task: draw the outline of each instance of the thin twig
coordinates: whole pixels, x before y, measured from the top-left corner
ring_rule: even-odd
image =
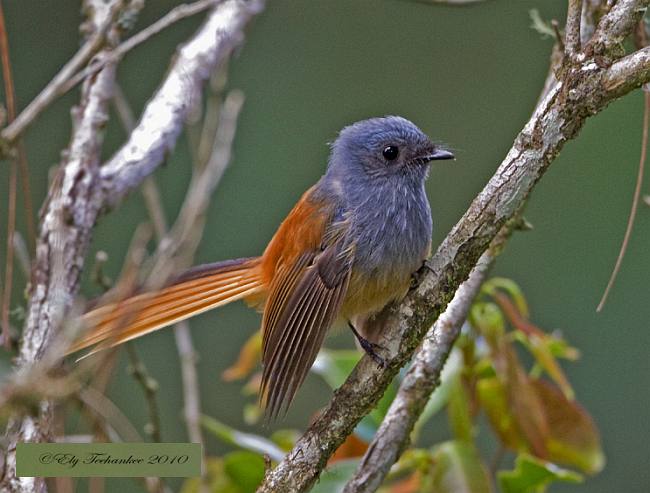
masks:
[[[160,417],[156,396],[159,386],[158,382],[150,375],[145,365],[140,359],[133,344],[127,344],[127,352],[130,362],[129,372],[140,385],[143,390],[149,413],[149,421],[145,428],[146,433],[152,438],[154,442],[162,442],[161,436]]]
[[[29,104],[17,117],[17,118],[0,133],[0,137],[11,144],[15,141],[46,107],[50,105],[55,99],[65,93],[62,89],[70,77],[82,67],[102,48],[107,33],[123,5],[123,0],[112,2],[110,14],[104,19],[100,27],[90,38],[61,69],[45,88]]]
[[[225,0],[199,0],[191,4],[182,4],[175,7],[161,18],[143,30],[132,36],[117,47],[113,51],[110,57],[111,60],[118,60],[128,52],[178,21],[197,14],[217,5]],[[107,60],[89,65],[70,77],[62,88],[62,93],[66,93],[86,78],[99,71]]]
[[[598,313],[602,310],[618,274],[629,243],[634,224],[640,198],[643,181],[645,163],[647,155],[649,126],[650,112],[650,93],[644,90],[644,105],[643,124],[641,153],[639,161],[637,177],[631,208],[628,219],[626,229],[616,262],[609,279],[608,283],[596,310]]]
[[[550,22],[552,29],[553,32],[559,48],[562,52],[565,52],[565,47],[564,40],[562,34],[560,30],[559,23],[556,19],[552,19]]]
[[[17,168],[16,162],[12,158],[9,171],[7,218],[7,225],[5,271],[4,287],[1,310],[1,315],[2,333],[4,346],[7,350],[11,349],[11,342],[9,320],[9,315],[12,293],[13,280],[14,250],[13,238],[15,230],[16,208]]]
[[[164,82],[150,100],[138,124],[125,144],[102,168],[102,181],[104,188],[106,209],[112,207],[128,192],[139,185],[162,161],[164,157],[173,147],[189,112],[195,102],[200,100],[202,84],[241,41],[243,28],[254,15],[261,11],[263,4],[260,0],[245,2],[238,0],[225,0],[212,11],[193,39],[180,48]]]
[[[80,402],[98,416],[97,424],[103,425],[104,431],[113,443],[121,441],[130,442],[142,442],[143,438],[131,422],[116,405],[101,392],[90,386],[83,389],[78,392],[77,396]]]
[[[565,43],[566,53],[569,57],[573,57],[579,53],[581,49],[581,37],[580,32],[581,28],[582,6],[583,0],[568,0],[568,8],[565,29]]]
[[[192,340],[189,325],[186,321],[182,321],[175,326],[174,334],[181,364],[181,372],[183,385],[184,405],[183,413],[187,428],[189,440],[193,443],[198,443],[203,444],[203,438],[200,424],[201,410],[198,374],[196,370],[197,356]]]
[[[15,230],[16,216],[17,172],[18,164],[16,158],[11,158],[10,164],[8,190],[7,224],[5,271],[4,289],[2,301],[0,321],[2,325],[2,334],[4,346],[7,350],[11,350],[11,342],[9,320],[9,315],[13,286],[14,248],[13,239]],[[14,90],[9,57],[9,50],[2,5],[0,2],[0,53],[7,106],[7,113],[8,121],[12,121],[15,117],[15,109]]]
[[[4,9],[0,1],[0,53],[2,58],[3,76],[5,84],[5,93],[7,104],[7,121],[10,125],[15,119],[16,115],[15,94],[10,59],[8,38],[5,23]],[[27,237],[30,250],[35,249],[35,230],[31,192],[29,168],[25,149],[22,141],[18,141],[17,150],[17,157],[18,165],[20,170],[25,220],[27,229]]]

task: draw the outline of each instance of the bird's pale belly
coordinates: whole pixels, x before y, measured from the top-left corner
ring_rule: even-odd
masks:
[[[403,268],[399,270],[393,270],[369,274],[352,274],[345,299],[340,312],[342,316],[349,320],[360,316],[371,315],[379,311],[390,302],[404,297],[408,290],[411,282],[412,270]]]

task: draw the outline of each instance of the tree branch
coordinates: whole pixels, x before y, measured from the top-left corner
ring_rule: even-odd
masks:
[[[616,95],[617,97],[625,94],[634,88],[638,87],[646,82],[650,79],[650,46],[635,52],[615,62],[604,75],[603,84],[607,91]]]
[[[122,1],[111,2],[111,11],[102,21],[101,25],[82,46],[77,52],[61,69],[47,86],[41,92],[37,97],[33,99],[25,109],[18,115],[16,119],[1,132],[0,137],[9,143],[13,143],[42,111],[55,99],[63,93],[62,89],[68,80],[72,76],[100,50],[105,41],[106,35],[109,29],[123,5]]]
[[[223,0],[199,0],[190,4],[182,4],[175,7],[162,17],[150,25],[129,38],[113,50],[111,54],[111,59],[117,61],[129,51],[133,49],[182,19],[195,15],[203,11],[215,6]],[[96,63],[86,67],[69,78],[64,84],[59,93],[64,93],[76,86],[81,81],[90,76],[103,67],[101,63]]]
[[[138,124],[124,145],[101,169],[101,178],[104,195],[104,205],[108,207],[116,205],[123,196],[138,185],[161,164],[165,156],[173,147],[194,102],[200,99],[202,85],[214,70],[243,39],[243,29],[249,20],[262,9],[262,0],[226,0],[212,11],[207,20],[194,37],[181,48],[163,84],[147,105]]]
[[[580,34],[581,28],[582,6],[583,0],[568,0],[568,7],[567,18],[565,28],[565,42],[566,54],[569,56],[574,56],[581,51],[581,38]]]
[[[581,20],[581,45],[584,46],[589,42],[593,35],[600,16],[604,8],[604,3],[600,0],[583,0]]]
[[[483,254],[465,282],[461,284],[452,300],[423,340],[421,348],[414,360],[371,443],[353,475],[344,488],[343,493],[370,493],[377,490],[391,467],[398,459],[407,446],[412,429],[427,403],[431,394],[439,384],[440,376],[448,355],[459,334],[473,300],[480,288],[495,257],[492,251],[488,250]]]
[[[525,229],[525,224],[522,219],[517,219],[500,230],[488,250],[483,254],[465,282],[459,286],[453,299],[433,326],[427,333],[420,349],[381,425],[353,476],[346,486],[344,493],[361,492],[373,492],[379,487],[392,466],[399,458],[407,446],[413,429],[432,393],[440,384],[441,371],[465,320],[471,304],[495,259],[501,252],[514,227]],[[563,59],[560,38],[551,53],[549,71],[538,101],[537,106],[541,104],[557,83],[555,74]],[[522,217],[519,213],[515,217]]]
[[[619,0],[613,6],[600,20],[592,38],[585,50],[587,56],[598,55],[603,55],[608,56],[615,55],[614,51],[623,49],[619,46],[629,34],[636,23],[641,19],[647,8],[649,0]]]
[[[32,277],[28,313],[17,363],[18,367],[24,367],[42,358],[46,348],[58,330],[65,314],[72,305],[74,295],[78,288],[81,269],[99,207],[98,194],[99,159],[103,136],[103,129],[108,119],[108,105],[111,98],[116,66],[110,62],[94,78],[87,80],[83,87],[80,104],[72,111],[73,121],[73,134],[71,143],[49,193],[38,239]],[[43,401],[40,405],[39,417],[28,416],[12,419],[7,430],[10,444],[7,450],[4,475],[0,483],[3,491],[22,492],[36,492],[45,491],[44,478],[19,478],[15,476],[15,447],[18,442],[46,441],[51,433],[52,407],[50,401]]]
[[[258,492],[300,492],[309,489],[325,466],[329,457],[352,431],[361,418],[373,408],[399,369],[408,361],[427,330],[444,310],[458,286],[462,283],[501,228],[512,220],[525,203],[532,189],[567,142],[576,136],[587,118],[603,110],[610,102],[648,80],[647,72],[636,73],[626,65],[617,67],[617,73],[628,72],[633,81],[609,90],[603,83],[609,73],[591,58],[583,57],[583,61],[560,69],[560,80],[551,86],[494,175],[441,245],[429,263],[418,289],[409,293],[399,306],[386,309],[377,317],[376,324],[382,324],[380,344],[388,349],[387,368],[380,371],[369,357],[363,357],[348,379],[335,393],[329,404],[276,468],[268,472]],[[603,40],[621,39],[629,33],[634,23],[618,15],[618,23],[607,21],[612,33],[598,25]],[[649,2],[633,2],[622,0],[615,5],[620,9],[628,8],[632,2],[638,7]],[[627,12],[630,17],[638,18],[639,11],[632,9]],[[626,63],[632,63],[638,57],[632,56]]]

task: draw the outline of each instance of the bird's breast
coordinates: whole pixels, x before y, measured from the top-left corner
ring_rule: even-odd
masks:
[[[409,287],[412,273],[416,271],[428,255],[431,243],[432,223],[429,204],[423,189],[415,190],[408,188],[402,189],[395,187],[367,199],[354,211],[353,224],[356,241],[353,267],[346,298],[342,310],[343,315],[351,316],[378,311],[391,301],[403,298]]]

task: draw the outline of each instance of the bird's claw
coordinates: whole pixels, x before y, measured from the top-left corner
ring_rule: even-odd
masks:
[[[386,348],[380,345],[374,343],[368,340],[361,335],[350,321],[348,321],[348,325],[352,331],[360,345],[367,355],[371,357],[378,365],[381,368],[386,368],[387,364],[386,360],[377,354],[377,351],[386,351]]]
[[[366,353],[369,356],[375,361],[380,368],[386,368],[387,364],[386,360],[377,354],[377,351],[385,351],[386,349],[382,346],[369,341],[363,338],[359,338],[359,343]]]

